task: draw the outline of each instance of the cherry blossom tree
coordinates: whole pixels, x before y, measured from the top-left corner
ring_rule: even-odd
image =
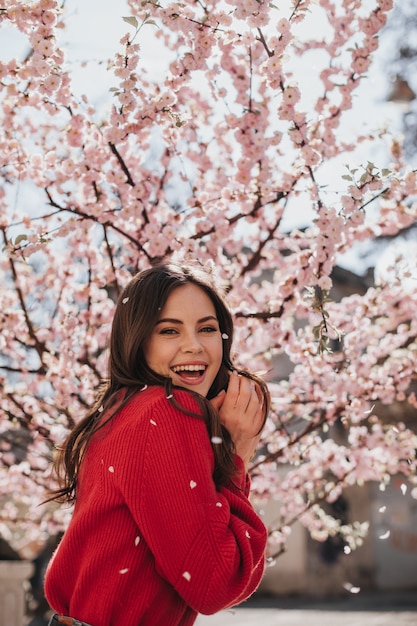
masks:
[[[367,531],[362,524],[345,524],[326,513],[326,502],[334,502],[347,487],[369,481],[387,484],[393,475],[402,474],[416,494],[416,431],[395,414],[386,419],[386,407],[401,405],[405,414],[417,406],[414,390],[417,325],[415,307],[417,283],[405,280],[414,270],[399,263],[362,294],[333,299],[332,273],[341,256],[359,243],[399,232],[417,220],[417,176],[404,159],[399,141],[385,130],[363,126],[353,136],[346,122],[355,110],[355,98],[366,78],[393,0],[294,0],[275,4],[261,0],[130,0],[123,19],[127,31],[108,66],[114,81],[105,110],[76,94],[64,44],[66,7],[55,0],[3,0],[0,10],[0,28],[21,31],[30,52],[23,58],[0,62],[0,126],[1,332],[0,482],[3,498],[1,524],[36,539],[64,528],[70,511],[54,506],[39,506],[50,483],[50,462],[54,448],[92,402],[95,390],[106,373],[106,346],[115,298],[133,273],[171,256],[196,259],[216,272],[217,280],[226,286],[236,325],[235,353],[240,366],[263,372],[270,382],[274,408],[252,468],[254,492],[258,500],[274,498],[281,504],[276,524],[271,527],[271,555],[280,551],[295,519],[301,521],[316,540],[339,534],[352,549]],[[154,79],[152,65],[144,62],[142,45],[145,36],[167,61],[163,79]],[[359,158],[378,145],[379,162]],[[299,227],[290,226],[293,215],[299,215]]]

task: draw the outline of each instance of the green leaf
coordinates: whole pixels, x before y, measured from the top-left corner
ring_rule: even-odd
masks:
[[[121,18],[126,22],[132,26],[137,29],[139,25],[138,22],[137,18],[133,16],[127,16],[129,17],[125,17]]]

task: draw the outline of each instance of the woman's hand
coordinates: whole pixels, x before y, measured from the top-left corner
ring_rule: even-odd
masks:
[[[214,408],[218,410],[221,424],[228,430],[235,447],[235,451],[244,461],[246,468],[256,450],[261,434],[264,419],[263,398],[254,381],[242,375],[232,372],[227,391],[220,392],[211,402]]]

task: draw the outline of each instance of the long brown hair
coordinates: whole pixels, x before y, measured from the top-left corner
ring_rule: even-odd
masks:
[[[59,488],[51,491],[49,500],[72,503],[75,499],[77,478],[83,455],[92,436],[110,420],[139,390],[151,385],[164,386],[168,400],[179,408],[171,391],[172,381],[150,369],[144,356],[144,346],[171,292],[179,286],[192,283],[204,290],[214,305],[223,339],[223,353],[222,364],[206,398],[191,391],[199,405],[202,414],[194,416],[205,420],[210,438],[220,437],[223,443],[213,445],[215,461],[214,481],[219,485],[232,478],[237,473],[233,457],[234,447],[230,435],[221,425],[218,414],[209,401],[223,389],[227,388],[230,372],[235,369],[231,362],[231,350],[233,339],[233,321],[222,292],[214,283],[214,277],[200,267],[167,263],[141,271],[126,285],[117,302],[111,330],[108,371],[108,378],[98,392],[96,402],[81,421],[76,424],[57,453],[54,463],[54,468],[58,481]],[[263,380],[251,373],[237,370],[242,374],[255,380],[263,396],[264,424],[270,408],[270,399],[267,387]]]

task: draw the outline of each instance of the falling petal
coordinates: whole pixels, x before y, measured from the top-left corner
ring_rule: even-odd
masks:
[[[387,507],[385,506],[386,505],[382,506],[379,508],[379,512],[381,512],[381,513],[385,512]]]
[[[223,440],[222,439],[222,438],[217,436],[213,436],[211,439],[211,442],[214,444],[221,444]]]
[[[400,488],[403,495],[405,495],[407,492],[407,485],[404,483],[402,483]]]
[[[353,594],[356,594],[360,592],[361,591],[360,587],[357,587],[348,582],[343,585],[343,586],[346,590]]]
[[[158,424],[152,419],[151,418],[150,423],[155,426]]]
[[[147,389],[148,387],[148,385],[146,384],[142,387],[141,391],[143,391]]]
[[[129,301],[129,297],[125,297],[122,301],[123,304],[125,304]]]
[[[123,574],[127,573],[129,568],[127,568],[119,570],[119,573],[122,574]]]
[[[187,571],[185,571],[182,576],[188,581],[192,580],[191,579],[191,576],[189,572]]]
[[[352,550],[351,549],[349,546],[344,546],[344,549],[343,550],[346,555],[350,554]]]
[[[229,339],[229,337],[226,333],[222,333],[222,339]]]
[[[245,533],[247,538],[251,538],[251,536],[248,530],[247,529]]]
[[[221,508],[222,507],[222,503],[221,502],[217,502],[216,504],[216,508],[217,507]]]
[[[389,530],[387,531],[383,534],[379,536],[379,539],[384,540],[389,538],[390,536],[390,532]]]
[[[135,539],[135,546],[139,546],[138,545],[140,542],[140,538],[138,535]]]
[[[173,394],[170,394],[166,396],[166,399],[169,399],[173,398]]]
[[[193,489],[197,486],[197,483],[195,481],[191,480],[190,483],[190,488]]]
[[[114,468],[113,466],[109,466],[108,470],[110,473],[114,473]]]
[[[100,413],[103,412],[104,408],[105,407],[101,406],[98,408],[98,412]]]
[[[267,567],[272,567],[276,565],[277,560],[271,557],[269,557],[266,559],[267,565]]]
[[[375,405],[374,405],[369,409],[370,410],[364,411],[365,416],[367,414],[371,414],[373,411],[375,407]]]

